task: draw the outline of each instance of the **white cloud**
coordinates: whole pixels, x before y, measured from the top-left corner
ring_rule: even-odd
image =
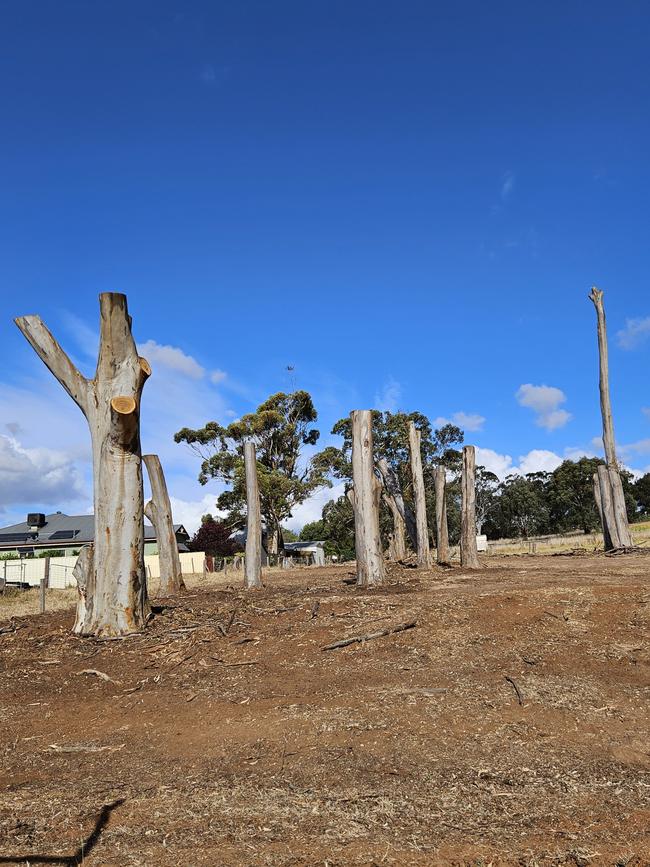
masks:
[[[316,492],[303,503],[294,509],[292,517],[284,523],[289,529],[295,532],[299,532],[305,524],[321,519],[322,515],[322,511],[327,502],[337,499],[343,495],[345,491],[345,483],[342,482],[335,485],[331,488],[323,488]]]
[[[216,369],[211,372],[210,377],[211,383],[218,384],[222,382],[226,379],[227,373],[219,369]]]
[[[183,524],[187,531],[192,535],[197,531],[201,523],[201,517],[207,513],[211,513],[214,518],[225,517],[225,513],[219,511],[216,506],[216,500],[218,495],[214,493],[207,493],[200,500],[194,501],[181,499],[172,495],[170,497],[173,519],[174,523]]]
[[[646,438],[629,444],[618,446],[618,450],[621,456],[626,460],[632,459],[633,455],[646,455],[650,454],[650,438]]]
[[[525,475],[529,473],[546,471],[551,472],[555,469],[566,459],[551,451],[542,449],[533,449],[526,454],[519,456],[519,461],[516,466],[513,459],[509,454],[501,454],[491,449],[476,447],[476,465],[481,465],[502,479],[511,474]]]
[[[391,377],[384,385],[382,391],[376,394],[374,401],[376,409],[383,411],[396,412],[399,406],[399,402],[401,398],[401,384]]]
[[[482,430],[486,418],[476,413],[467,413],[463,411],[455,412],[450,418],[440,416],[432,420],[432,426],[434,430],[449,424],[454,424],[466,431],[474,432]]]
[[[638,318],[626,319],[626,324],[625,328],[617,332],[616,337],[619,346],[626,350],[632,350],[636,348],[650,337],[650,316],[643,318]]]
[[[26,448],[13,437],[0,435],[0,510],[23,504],[29,508],[44,505],[58,505],[88,499],[89,493],[86,488],[81,474],[70,457],[63,452],[45,447],[35,448]]]
[[[515,174],[511,171],[506,171],[503,176],[501,185],[500,194],[501,200],[505,202],[510,197],[514,190],[515,182]]]
[[[563,409],[559,409],[560,404],[566,402],[566,396],[561,389],[544,385],[522,384],[516,393],[516,397],[520,405],[532,409],[536,415],[535,423],[539,426],[551,431],[564,426],[572,417],[570,413]]]
[[[188,355],[179,348],[169,345],[162,345],[153,340],[149,340],[138,347],[138,352],[148,360],[153,368],[157,365],[176,371],[192,379],[201,379],[205,374],[205,370],[192,356]]]

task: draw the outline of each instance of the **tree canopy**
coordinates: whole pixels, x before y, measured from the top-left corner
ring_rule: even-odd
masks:
[[[255,442],[262,516],[266,524],[270,551],[275,554],[282,545],[282,522],[291,517],[293,509],[320,487],[332,485],[321,466],[304,455],[304,448],[316,445],[320,433],[313,425],[318,416],[310,395],[305,391],[296,391],[290,394],[280,393],[272,395],[253,412],[225,426],[213,421],[198,429],[183,428],[174,435],[175,442],[188,444],[202,461],[198,478],[201,484],[217,478],[230,486],[217,500],[217,506],[228,513],[228,523],[240,527],[245,521],[246,494],[243,452],[243,443],[248,440]]]

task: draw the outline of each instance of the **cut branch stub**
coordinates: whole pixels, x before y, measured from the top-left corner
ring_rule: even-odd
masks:
[[[84,580],[83,593],[81,587],[74,632],[87,635],[119,636],[143,630],[150,612],[147,596],[144,562],[144,512],[139,424],[140,396],[150,368],[146,361],[138,356],[132,335],[126,297],[118,293],[101,293],[100,298],[100,346],[95,377],[91,381],[82,376],[38,316],[27,316],[16,319],[17,325],[39,356],[86,416],[91,434],[93,461],[95,534],[93,554],[83,554],[78,573]]]

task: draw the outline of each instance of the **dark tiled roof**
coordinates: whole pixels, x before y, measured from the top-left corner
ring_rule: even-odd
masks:
[[[14,548],[18,545],[50,545],[56,547],[73,544],[78,545],[91,543],[94,539],[94,514],[87,515],[69,516],[59,511],[45,516],[45,525],[33,533],[28,522],[23,522],[0,529],[0,549],[7,547]],[[153,526],[145,524],[144,529],[145,541],[156,541],[156,535]],[[185,528],[179,524],[174,524],[175,532],[181,530],[185,533]]]

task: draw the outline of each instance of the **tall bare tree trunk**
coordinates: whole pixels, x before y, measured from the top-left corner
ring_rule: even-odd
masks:
[[[448,526],[446,504],[446,474],[444,466],[437,466],[435,474],[436,518],[437,544],[437,562],[441,565],[449,564],[450,558],[448,535]]]
[[[405,526],[408,537],[414,551],[417,550],[417,537],[416,520],[412,510],[408,504],[404,502],[399,480],[394,470],[384,457],[377,462],[377,467],[382,478],[386,491],[392,498],[399,512]]]
[[[253,442],[247,441],[244,445],[244,450],[247,502],[247,533],[245,551],[245,586],[249,589],[258,589],[262,588],[261,573],[262,539],[260,503],[255,446]]]
[[[39,356],[86,416],[91,434],[93,458],[95,536],[93,553],[84,555],[77,571],[81,576],[80,593],[74,630],[77,634],[115,637],[143,630],[150,612],[147,594],[144,555],[143,493],[140,438],[140,403],[143,386],[151,371],[147,361],[138,355],[131,331],[131,318],[128,314],[126,296],[116,293],[101,293],[100,298],[100,342],[98,362],[94,379],[88,381],[76,368],[38,316],[27,316],[16,319],[17,325]]]
[[[393,525],[392,544],[390,548],[392,558],[398,561],[404,560],[406,556],[405,526],[404,521],[395,501],[389,493],[384,491],[383,498],[391,512],[393,521]]]
[[[412,420],[409,424],[409,440],[411,467],[413,482],[414,499],[416,518],[417,542],[417,557],[418,567],[425,569],[430,568],[430,556],[426,504],[426,497],[423,476],[421,453],[421,434]]]
[[[614,547],[631,547],[632,541],[627,515],[625,499],[616,455],[614,430],[609,385],[608,356],[608,346],[603,296],[603,292],[595,287],[592,287],[589,298],[593,303],[596,310],[599,356],[599,386],[605,458],[609,470],[614,527],[608,527],[610,537],[613,545],[618,536],[618,544]],[[603,509],[605,520],[609,519]]]
[[[347,494],[353,505],[355,524],[355,545],[357,565],[357,586],[376,586],[382,584],[385,578],[385,569],[379,527],[379,504],[381,493],[381,484],[374,473],[372,419],[372,412],[368,410],[359,410],[351,412],[352,434],[352,453],[353,487]]]
[[[461,483],[462,491],[460,552],[461,565],[465,568],[476,569],[481,568],[478,556],[476,536],[475,497],[475,446],[463,446],[463,458]]]
[[[160,593],[164,596],[176,593],[185,588],[183,580],[177,541],[174,530],[171,505],[165,478],[159,457],[153,454],[143,456],[150,482],[152,497],[145,506],[145,513],[155,528],[156,533],[160,570]]]

